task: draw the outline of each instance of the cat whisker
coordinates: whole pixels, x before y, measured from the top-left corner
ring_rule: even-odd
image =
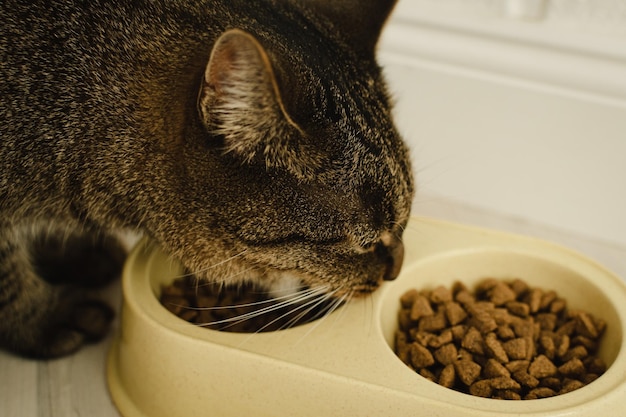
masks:
[[[237,316],[211,322],[203,323],[199,323],[198,326],[205,327],[223,324],[230,324],[231,326],[262,315],[291,305],[295,305],[301,302],[317,297],[325,291],[322,289],[316,289],[314,290],[304,291],[302,295],[290,298],[275,304],[267,306],[257,310]],[[241,306],[235,305],[226,308],[236,308]]]

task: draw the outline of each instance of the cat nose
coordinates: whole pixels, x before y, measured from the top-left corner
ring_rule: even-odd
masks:
[[[401,240],[396,237],[391,238],[386,243],[380,242],[378,249],[381,256],[386,265],[386,266],[383,276],[384,281],[390,281],[395,279],[399,274],[402,266],[404,255],[404,246]]]

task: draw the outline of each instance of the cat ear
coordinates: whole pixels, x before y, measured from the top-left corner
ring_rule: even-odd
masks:
[[[302,131],[286,112],[268,55],[258,41],[251,35],[241,30],[235,29],[226,32],[216,41],[206,68],[198,103],[198,108],[202,121],[210,132],[225,138],[226,151],[236,153],[248,162],[261,153],[268,166],[280,166],[292,168],[297,171],[304,169],[300,166],[309,162],[298,156],[304,155],[301,143],[293,138],[303,135]]]
[[[339,0],[335,1],[329,0],[300,0],[302,4],[316,11],[323,16],[327,17],[341,32],[343,32],[352,46],[363,53],[370,54],[374,52],[379,36],[386,21],[398,0]]]

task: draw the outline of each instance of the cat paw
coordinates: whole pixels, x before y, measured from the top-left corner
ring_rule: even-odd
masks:
[[[35,244],[33,249],[36,268],[41,277],[53,284],[67,283],[88,288],[95,288],[103,286],[119,277],[126,257],[126,250],[116,238],[108,236],[97,238],[90,236],[77,235],[62,239],[48,237],[40,240]]]
[[[39,335],[30,346],[25,346],[22,353],[30,357],[41,359],[49,359],[61,357],[74,353],[86,344],[99,341],[107,335],[112,321],[115,315],[113,309],[106,304],[96,300],[89,300],[73,305],[62,317],[58,317],[42,327]]]

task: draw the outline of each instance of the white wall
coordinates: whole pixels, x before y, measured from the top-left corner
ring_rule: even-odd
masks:
[[[438,196],[539,222],[624,245],[626,241],[626,31],[593,24],[591,17],[576,17],[585,2],[569,2],[578,9],[568,11],[564,1],[548,0],[539,15],[530,20],[513,19],[502,6],[502,1],[401,0],[381,42],[380,56],[396,98],[397,123],[413,151],[419,189],[416,201]],[[626,2],[622,2],[624,14],[615,13],[614,20],[623,17],[626,28]],[[615,7],[616,2],[594,2]]]

